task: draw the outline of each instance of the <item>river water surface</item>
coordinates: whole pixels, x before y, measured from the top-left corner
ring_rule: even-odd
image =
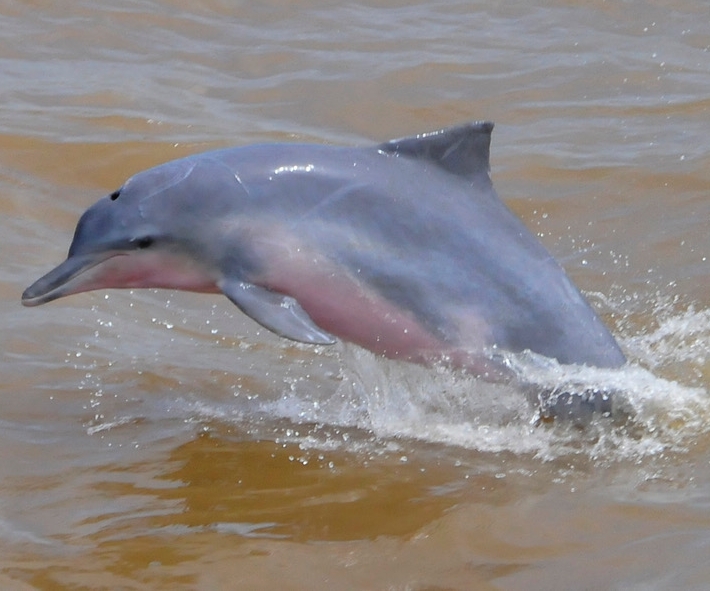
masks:
[[[0,374],[0,588],[14,590],[154,589],[427,590],[709,589],[710,579],[710,11],[706,0],[478,1],[333,1],[119,0],[109,3],[0,0]],[[20,307],[21,290],[64,258],[79,213],[135,172],[170,159],[213,148],[268,141],[299,141],[363,145],[479,119],[493,120],[492,176],[500,195],[557,257],[613,330],[630,361],[619,371],[549,369],[553,382],[611,387],[622,392],[625,421],[596,418],[586,426],[539,422],[523,396],[447,373],[384,361],[350,346],[310,348],[281,340],[256,326],[223,297],[158,291],[112,291],[78,295],[31,310]]]

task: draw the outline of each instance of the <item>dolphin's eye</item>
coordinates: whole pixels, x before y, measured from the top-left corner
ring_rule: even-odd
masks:
[[[110,198],[113,202],[114,201],[119,197],[121,190],[119,189],[110,194]]]
[[[140,249],[144,249],[149,247],[154,243],[154,239],[153,238],[149,236],[144,236],[146,237],[139,238],[136,242],[137,247]]]

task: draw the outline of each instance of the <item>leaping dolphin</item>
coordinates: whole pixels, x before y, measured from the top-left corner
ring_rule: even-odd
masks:
[[[343,339],[385,356],[427,364],[443,359],[475,369],[493,348],[516,352],[529,350],[564,363],[616,368],[626,361],[614,338],[550,254],[497,196],[489,176],[489,148],[493,123],[473,123],[363,148],[294,144],[268,144],[217,150],[178,159],[137,174],[88,209],[79,220],[67,259],[24,291],[21,303],[33,307],[75,293],[106,288],[166,288],[224,294],[248,316],[278,335],[301,342],[325,345]]]

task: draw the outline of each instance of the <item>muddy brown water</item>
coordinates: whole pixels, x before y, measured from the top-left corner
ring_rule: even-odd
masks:
[[[431,590],[706,589],[710,587],[710,70],[710,12],[706,0],[553,2],[333,2],[119,1],[113,3],[0,1],[0,347],[0,588],[14,590],[150,589]],[[622,371],[561,371],[556,380],[620,388],[631,419],[625,423],[597,419],[583,429],[566,424],[536,424],[534,412],[521,397],[456,376],[377,359],[353,347],[313,348],[285,342],[259,329],[223,297],[151,291],[85,293],[32,310],[19,306],[21,290],[64,258],[76,220],[85,208],[138,170],[203,149],[268,141],[310,141],[340,144],[366,144],[477,119],[493,119],[492,176],[501,196],[558,258],[607,321],[631,361]]]

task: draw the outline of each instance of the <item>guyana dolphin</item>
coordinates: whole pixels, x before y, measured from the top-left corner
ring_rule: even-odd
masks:
[[[178,159],[139,173],[88,209],[79,220],[66,260],[25,290],[21,303],[32,307],[75,293],[106,288],[168,288],[225,295],[244,313],[277,335],[301,342],[328,346],[340,338],[387,357],[429,364],[443,360],[478,371],[491,351],[529,351],[569,364],[617,368],[626,360],[612,335],[551,255],[497,196],[488,173],[492,122],[477,122],[366,147],[339,147],[305,144],[267,144],[217,150]]]

